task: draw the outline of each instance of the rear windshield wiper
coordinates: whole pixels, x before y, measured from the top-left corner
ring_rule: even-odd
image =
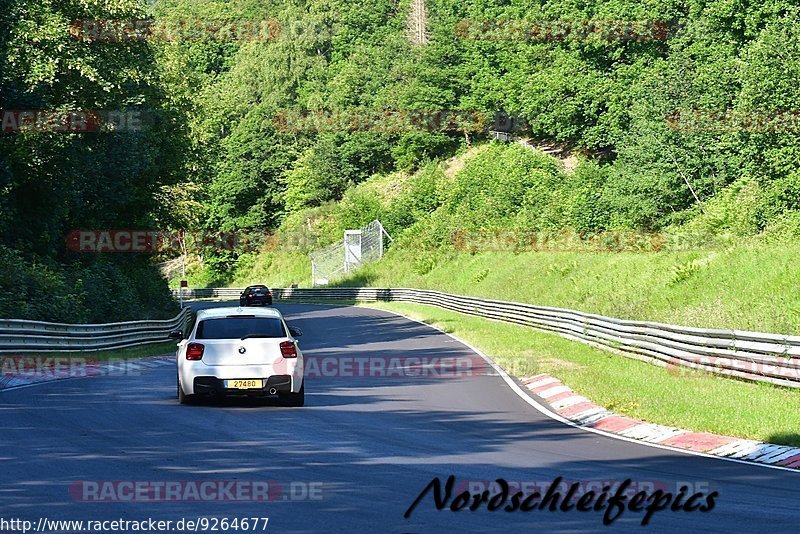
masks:
[[[240,340],[244,340],[250,338],[274,338],[275,336],[267,334],[261,334],[256,333],[252,334],[248,334],[240,338]]]

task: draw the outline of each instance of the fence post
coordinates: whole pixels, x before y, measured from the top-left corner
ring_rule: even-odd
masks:
[[[378,222],[379,228],[379,259],[382,259],[383,255],[384,246],[384,242],[383,238],[384,230],[382,223],[380,221]]]

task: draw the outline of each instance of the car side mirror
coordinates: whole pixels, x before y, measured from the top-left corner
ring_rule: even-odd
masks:
[[[303,335],[301,330],[299,328],[293,327],[290,326],[288,329],[291,336],[297,338],[297,337],[301,337]]]
[[[172,331],[168,334],[168,338],[171,339],[175,340],[180,341],[183,339],[183,332],[179,330],[175,330],[177,331]]]

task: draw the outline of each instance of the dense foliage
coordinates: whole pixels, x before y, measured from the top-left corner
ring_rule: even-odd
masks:
[[[97,318],[93,305],[109,286],[133,314],[167,306],[166,301],[152,298],[162,284],[151,274],[153,258],[70,255],[63,246],[63,235],[75,228],[179,227],[218,230],[273,230],[283,224],[312,235],[299,248],[314,246],[334,238],[342,227],[354,227],[379,215],[395,234],[408,230],[431,243],[443,242],[453,221],[478,227],[567,228],[589,231],[617,228],[659,229],[679,225],[750,236],[774,228],[793,236],[800,225],[800,147],[797,126],[779,131],[689,131],[668,121],[679,110],[791,111],[800,109],[800,13],[790,0],[755,3],[739,0],[568,2],[544,0],[427,0],[429,44],[417,44],[406,35],[410,0],[347,2],[340,0],[41,0],[5,0],[1,47],[0,103],[4,109],[104,109],[138,105],[159,111],[159,120],[143,133],[101,135],[33,133],[0,136],[0,258],[8,266],[0,277],[0,316],[19,313],[10,298],[34,302],[41,287],[58,299],[23,312],[28,316]],[[324,131],[283,129],[277,117],[291,110],[474,110],[490,116],[499,110],[524,118],[524,138],[568,146],[584,160],[574,173],[563,173],[553,161],[522,148],[493,148],[464,169],[455,182],[442,179],[440,161],[485,140],[486,131]],[[177,19],[278,20],[281,32],[275,38],[251,41],[201,39],[178,42],[86,43],[68,37],[70,20],[85,18],[142,18]],[[655,20],[666,30],[645,39],[583,38],[521,39],[494,31],[487,40],[464,31],[464,22],[516,20]],[[412,175],[391,202],[358,185],[373,175]],[[235,264],[255,261],[232,252],[206,251],[204,261],[223,279]],[[130,277],[153,280],[134,286]]]
[[[154,51],[145,43],[87,43],[73,38],[69,31],[72,20],[92,18],[141,18],[145,12],[139,2],[132,0],[108,2],[80,0],[7,0],[0,11],[0,110],[110,110],[143,109],[158,113],[158,119],[139,131],[82,133],[34,131],[0,133],[0,317],[16,317],[85,322],[172,315],[177,312],[157,271],[147,258],[133,254],[97,255],[68,252],[66,240],[69,231],[83,229],[153,228],[152,214],[158,204],[153,193],[166,184],[177,182],[183,164],[179,138],[174,137],[175,121],[155,65]]]
[[[275,127],[274,116],[287,109],[336,110],[476,110],[490,114],[500,110],[521,115],[528,127],[521,135],[567,145],[599,162],[593,169],[584,168],[576,190],[562,193],[565,205],[546,215],[558,224],[594,229],[613,227],[659,228],[692,219],[708,201],[735,181],[766,190],[791,191],[792,175],[800,165],[797,131],[687,131],[671,127],[667,119],[675,110],[783,111],[800,108],[796,76],[800,63],[798,11],[792,2],[779,0],[758,4],[743,1],[699,0],[688,2],[625,1],[586,3],[428,0],[430,44],[413,45],[404,33],[408,2],[345,2],[334,0],[288,2],[253,0],[233,3],[163,0],[156,5],[163,15],[230,13],[240,16],[277,18],[285,29],[277,41],[233,48],[221,45],[181,54],[199,89],[193,101],[194,138],[205,159],[193,175],[206,185],[209,224],[234,227],[273,226],[288,213],[340,199],[348,188],[375,173],[416,169],[429,160],[452,154],[483,135],[475,132],[285,132]],[[497,39],[478,39],[464,33],[462,21],[511,20],[655,20],[664,26],[650,38],[629,40],[595,38],[514,40],[501,33]],[[525,190],[529,212],[552,193],[545,182],[539,189]],[[794,209],[791,200],[772,210]],[[761,231],[768,222],[766,217],[751,230]],[[574,219],[558,219],[569,209]]]

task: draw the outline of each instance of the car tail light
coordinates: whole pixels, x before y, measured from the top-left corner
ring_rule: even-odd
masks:
[[[204,352],[204,345],[197,343],[190,343],[187,347],[186,355],[186,359],[195,361],[202,359]]]
[[[297,349],[295,343],[291,341],[285,341],[280,343],[280,347],[281,353],[284,358],[297,358]]]

